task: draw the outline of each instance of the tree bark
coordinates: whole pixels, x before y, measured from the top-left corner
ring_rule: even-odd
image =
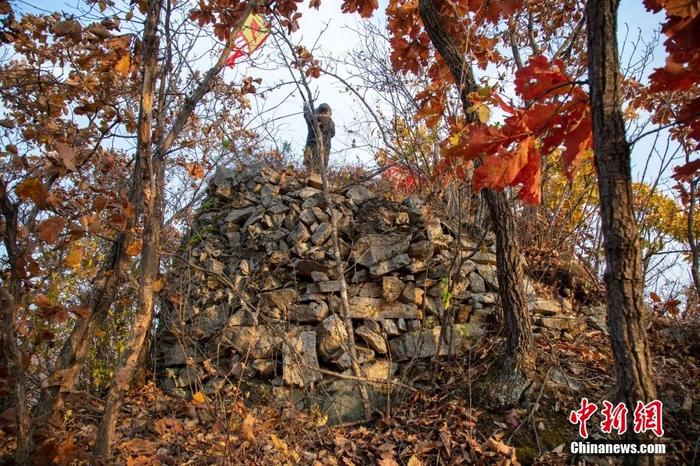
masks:
[[[3,239],[10,267],[9,279],[0,290],[0,303],[2,314],[2,325],[0,337],[2,351],[7,362],[13,386],[13,392],[15,408],[15,417],[17,425],[15,461],[18,465],[30,464],[29,456],[33,448],[33,443],[31,433],[31,419],[29,407],[27,403],[27,387],[22,355],[15,333],[15,328],[17,312],[22,296],[22,281],[19,261],[21,253],[18,241],[17,205],[11,202],[8,196],[6,184],[0,179],[0,208],[5,220],[5,228]]]
[[[98,429],[94,453],[94,458],[104,460],[109,456],[111,444],[116,426],[117,415],[123,395],[126,390],[146,334],[150,325],[153,308],[153,283],[158,271],[160,224],[158,214],[161,210],[159,205],[161,200],[160,188],[157,184],[162,168],[162,160],[152,155],[152,138],[154,91],[157,73],[158,55],[158,40],[157,33],[162,0],[150,0],[145,20],[144,37],[143,76],[140,105],[137,157],[144,163],[136,166],[133,179],[135,185],[141,188],[142,207],[144,222],[144,228],[138,284],[139,288],[136,314],[131,334],[127,342],[124,355],[114,374],[106,400],[102,419]]]
[[[588,0],[586,7],[588,30],[588,67],[593,130],[593,143],[600,200],[600,205],[606,264],[605,278],[607,299],[607,313],[619,397],[628,407],[631,415],[638,400],[649,402],[657,397],[652,377],[651,360],[645,329],[648,317],[648,311],[643,301],[643,271],[641,257],[641,243],[634,215],[630,157],[630,148],[625,136],[624,122],[621,107],[622,95],[617,46],[617,0]],[[630,456],[625,461],[637,464],[654,464],[654,457]],[[648,441],[652,439],[639,436],[637,440]]]
[[[527,309],[522,280],[522,269],[513,213],[503,192],[485,189],[484,194],[491,218],[496,239],[497,272],[499,287],[499,295],[504,315],[507,343],[508,360],[506,367],[513,370],[524,369],[527,373],[534,365],[534,351],[532,331],[529,313]],[[457,84],[466,119],[473,124],[479,123],[468,109],[471,105],[468,94],[479,89],[473,74],[472,67],[458,47],[456,42],[449,34],[444,26],[447,19],[441,16],[432,0],[419,0],[419,11],[426,30],[434,46],[448,65],[454,80]]]

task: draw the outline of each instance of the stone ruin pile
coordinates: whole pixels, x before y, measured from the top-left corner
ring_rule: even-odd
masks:
[[[186,396],[198,390],[210,395],[242,380],[263,384],[285,394],[294,387],[327,394],[347,388],[331,373],[352,374],[339,294],[340,288],[332,244],[330,215],[318,176],[303,178],[291,170],[281,173],[268,168],[249,168],[241,171],[219,170],[211,182],[207,196],[168,276],[156,344],[158,371],[162,388],[175,395]],[[389,379],[409,363],[454,351],[482,335],[497,307],[495,253],[492,236],[470,237],[464,231],[460,234],[438,219],[426,217],[419,198],[410,197],[398,204],[378,197],[364,185],[355,185],[331,194],[337,211],[340,242],[358,359],[365,375],[371,379]],[[535,299],[529,286],[532,310],[555,317],[563,308],[557,303]],[[447,276],[453,277],[451,293],[447,288]]]

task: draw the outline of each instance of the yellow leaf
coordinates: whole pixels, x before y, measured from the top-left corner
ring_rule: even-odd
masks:
[[[192,395],[192,401],[196,404],[204,404],[206,400],[205,396],[200,390]]]
[[[74,268],[78,267],[81,263],[83,256],[83,248],[81,247],[72,250],[65,258],[65,264],[70,267]]]
[[[131,63],[130,54],[125,54],[119,59],[114,68],[116,72],[122,75],[127,75],[130,69]]]
[[[282,440],[274,434],[271,434],[271,441],[274,448],[283,455],[286,456],[288,453],[288,447],[287,443],[283,440]]]
[[[163,280],[159,278],[153,282],[152,288],[155,293],[156,293],[160,292],[163,288],[164,284],[164,281]]]
[[[409,459],[407,465],[408,466],[423,466],[423,463],[414,455],[412,455]]]
[[[476,103],[467,109],[468,111],[475,114],[480,122],[484,123],[488,123],[490,116],[490,112],[489,107],[482,103]]]

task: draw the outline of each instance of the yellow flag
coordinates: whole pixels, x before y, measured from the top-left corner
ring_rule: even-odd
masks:
[[[265,21],[260,15],[254,14],[250,14],[242,26],[241,31],[237,33],[234,39],[234,44],[232,54],[228,59],[226,64],[230,67],[234,66],[237,59],[246,54],[250,55],[262,45],[270,34],[269,29]]]

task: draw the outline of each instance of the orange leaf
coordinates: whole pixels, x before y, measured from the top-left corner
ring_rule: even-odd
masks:
[[[115,65],[114,68],[115,71],[123,76],[127,75],[129,72],[131,64],[131,59],[128,53],[122,56]]]
[[[474,191],[479,191],[484,188],[488,188],[500,190],[512,184],[522,168],[527,164],[529,148],[533,138],[529,137],[515,149],[517,150],[501,152],[495,155],[487,156],[484,160],[483,164],[475,170],[473,180]]]
[[[129,245],[126,250],[126,254],[130,256],[136,256],[140,254],[142,247],[142,242],[141,238],[136,240],[132,241]]]
[[[69,267],[73,268],[77,268],[81,264],[84,252],[82,247],[72,250],[65,258],[65,264]]]
[[[240,426],[239,434],[243,439],[253,443],[256,441],[254,430],[256,420],[255,417],[250,414],[247,414]]]
[[[41,222],[38,227],[38,236],[41,240],[45,241],[50,244],[54,244],[57,240],[66,222],[62,217],[54,216]]]
[[[204,177],[204,171],[201,165],[194,163],[187,163],[186,166],[189,176],[195,179],[203,179]]]
[[[39,178],[29,178],[18,185],[15,189],[17,196],[22,200],[30,199],[41,209],[42,209],[48,206],[48,191]]]
[[[206,400],[206,397],[200,390],[192,395],[192,402],[196,404],[204,404]]]

